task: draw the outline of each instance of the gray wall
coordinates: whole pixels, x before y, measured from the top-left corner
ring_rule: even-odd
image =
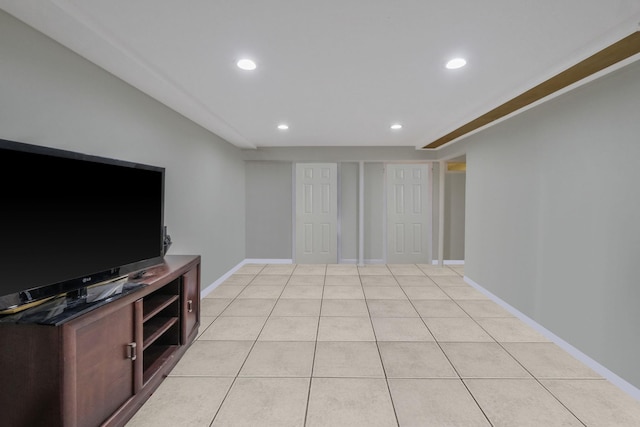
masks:
[[[252,259],[289,259],[293,258],[292,249],[292,213],[293,187],[292,162],[271,162],[249,161],[246,164],[246,257]]]
[[[365,185],[364,192],[364,259],[374,262],[384,260],[385,248],[384,236],[385,222],[385,207],[384,202],[385,196],[384,167],[384,163],[365,163],[364,172]]]
[[[165,223],[174,242],[169,254],[200,254],[202,258],[202,286],[210,284],[245,257],[245,234],[244,166],[241,151],[48,38],[0,10],[0,138],[76,151],[96,155],[166,167]]]
[[[292,172],[293,163],[288,161],[261,161],[247,160],[246,165],[246,247],[247,258],[270,259],[289,259],[293,258],[292,237],[293,224],[292,209]],[[365,260],[381,261],[384,256],[383,238],[384,220],[384,170],[383,163],[365,163],[364,173],[365,193],[365,217],[364,230]],[[340,242],[341,260],[351,262],[358,259],[358,195],[359,177],[358,164],[351,162],[340,162],[339,169],[341,238]]]
[[[340,230],[340,247],[339,262],[355,262],[358,258],[358,204],[359,200],[358,196],[359,178],[358,163],[339,163],[338,177],[340,188],[339,210]]]
[[[466,172],[445,172],[445,203],[444,215],[445,219],[444,224],[444,246],[443,251],[445,260],[464,260],[465,236],[465,192]]]
[[[292,239],[293,222],[292,211],[292,162],[288,160],[246,160],[246,250],[247,258],[270,259],[289,259],[293,258]],[[385,227],[384,204],[385,191],[384,176],[384,163],[367,161],[364,168],[365,197],[364,226],[364,260],[370,262],[381,262],[384,258],[384,231]],[[340,210],[340,261],[351,262],[358,259],[358,195],[359,177],[358,164],[353,162],[339,162]],[[465,192],[465,173],[454,172],[446,174],[445,187],[445,230],[444,253],[446,260],[464,260]],[[433,260],[438,258],[438,193],[439,189],[438,164],[434,163],[433,184]],[[327,153],[320,156],[322,160],[317,160],[302,150],[297,151],[303,161],[331,161],[333,149],[326,149]],[[288,153],[291,151],[282,149],[270,153]]]
[[[640,139],[640,62],[636,62],[597,80],[472,136],[467,139],[466,238],[466,275],[635,386],[640,388],[640,372],[638,365],[640,338],[637,329],[640,324],[638,266],[640,251]]]

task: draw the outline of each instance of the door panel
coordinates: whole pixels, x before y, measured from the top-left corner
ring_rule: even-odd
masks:
[[[110,314],[78,328],[69,327],[75,336],[75,355],[66,363],[70,363],[69,369],[75,370],[73,389],[76,395],[76,425],[80,427],[85,426],[97,426],[112,414],[134,394],[134,363],[127,351],[130,343],[135,342],[134,327],[134,304],[129,304]]]
[[[387,263],[426,263],[430,261],[429,246],[430,235],[429,237],[430,210],[428,205],[429,183],[428,164],[388,164],[387,172]]]
[[[182,320],[181,341],[182,346],[188,344],[190,337],[199,326],[200,322],[199,316],[200,310],[200,295],[199,282],[200,266],[189,271],[182,276],[182,312],[184,316]]]
[[[295,263],[337,263],[337,164],[333,163],[321,164],[296,164],[296,244]]]

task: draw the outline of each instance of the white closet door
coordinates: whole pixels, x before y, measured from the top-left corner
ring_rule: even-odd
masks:
[[[429,169],[427,164],[388,164],[386,172],[387,198],[387,262],[394,264],[405,264],[426,263],[430,261],[429,247],[430,243],[430,224],[431,218],[428,198],[429,192]]]
[[[315,264],[337,263],[337,163],[301,163],[296,165],[296,212],[295,239],[296,243],[295,258],[296,263]]]

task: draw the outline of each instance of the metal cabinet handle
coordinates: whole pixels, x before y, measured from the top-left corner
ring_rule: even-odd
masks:
[[[187,303],[187,309],[190,314],[193,310],[193,302],[192,300],[188,300]]]
[[[137,343],[133,342],[127,345],[127,358],[132,359],[130,360],[135,361],[137,357],[137,351],[136,353]]]

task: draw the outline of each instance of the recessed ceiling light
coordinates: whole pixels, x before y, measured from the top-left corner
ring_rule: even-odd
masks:
[[[276,127],[280,130],[288,130],[289,128],[290,127],[286,124],[280,124]]]
[[[397,123],[390,125],[390,129],[395,130],[400,130],[402,127],[402,125],[398,123]]]
[[[457,69],[462,67],[466,65],[466,60],[463,58],[454,58],[447,62],[446,67],[448,69]]]
[[[237,65],[240,69],[249,71],[257,69],[256,68],[256,64],[253,60],[244,58],[246,59],[240,59],[237,63]]]

